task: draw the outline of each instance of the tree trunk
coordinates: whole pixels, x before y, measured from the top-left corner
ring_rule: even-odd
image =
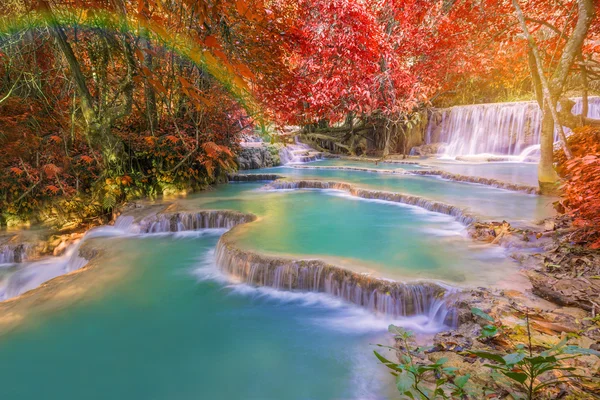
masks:
[[[144,92],[146,104],[146,112],[148,121],[148,125],[152,134],[157,127],[158,123],[158,117],[156,99],[156,94],[153,88],[146,79],[144,87]],[[152,48],[149,40],[145,38],[141,42],[141,47],[147,50],[144,55],[144,64],[149,70],[153,72],[154,62],[153,64]]]
[[[545,105],[543,111],[540,147],[541,156],[538,168],[538,180],[541,192],[544,194],[552,194],[557,192],[558,186],[558,176],[554,169],[553,161],[554,143],[554,121],[551,111],[547,105]]]

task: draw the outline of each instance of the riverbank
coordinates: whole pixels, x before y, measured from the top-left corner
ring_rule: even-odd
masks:
[[[532,285],[531,290],[495,290],[484,288],[459,292],[452,301],[460,324],[458,328],[436,334],[430,347],[416,363],[430,365],[443,358],[447,360],[445,367],[456,368],[455,376],[470,376],[466,389],[477,398],[493,392],[494,398],[513,399],[520,389],[506,377],[493,372],[488,366],[489,360],[476,356],[473,352],[485,352],[504,356],[518,351],[518,345],[537,353],[559,345],[564,340],[565,344],[582,348],[582,355],[564,362],[561,367],[575,369],[572,373],[582,377],[549,388],[543,393],[550,398],[580,399],[597,397],[600,393],[600,356],[600,320],[598,300],[600,296],[600,251],[581,248],[570,245],[569,234],[573,231],[571,219],[562,216],[543,221],[537,231],[515,229],[507,223],[477,223],[471,226],[470,233],[472,237],[515,250],[510,256],[518,261]],[[398,339],[395,346],[399,358],[407,352],[404,340]],[[566,374],[557,369],[543,377],[547,380],[559,378]],[[492,318],[485,318],[471,310],[479,309]]]

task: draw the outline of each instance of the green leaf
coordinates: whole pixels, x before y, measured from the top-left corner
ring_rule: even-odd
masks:
[[[582,348],[578,346],[570,345],[564,347],[563,352],[566,354],[574,354],[591,355],[595,355],[599,357],[600,357],[600,352],[592,349]]]
[[[563,346],[567,343],[568,339],[567,337],[566,337],[561,340],[561,341],[551,348],[541,353],[542,356],[549,356],[552,352],[557,351],[563,348]]]
[[[487,320],[491,322],[494,322],[494,319],[489,315],[482,310],[478,308],[473,307],[471,310],[472,314]]]
[[[439,359],[438,359],[435,364],[436,365],[440,366],[444,364],[448,361],[448,358],[447,357],[443,357]]]
[[[485,367],[488,367],[495,370],[505,371],[510,370],[507,366],[503,365],[488,364],[484,364]]]
[[[502,356],[496,354],[483,351],[471,351],[470,353],[482,358],[498,362],[499,363],[505,365],[505,361]]]
[[[458,369],[459,368],[453,367],[445,367],[441,369],[443,370],[442,371],[447,374],[450,375],[454,374]]]
[[[415,383],[414,376],[405,371],[398,375],[396,379],[396,385],[400,393],[405,393],[410,391],[414,384]]]
[[[390,324],[388,327],[388,332],[389,332],[395,335],[395,337],[408,338],[412,337],[412,332],[406,330],[400,327]]]
[[[517,364],[522,361],[525,357],[525,355],[526,354],[517,352],[518,353],[513,353],[506,355],[503,357],[505,364],[509,365],[513,365]]]
[[[482,328],[481,333],[481,337],[485,338],[494,336],[498,333],[498,329],[495,326],[491,325],[486,325]]]
[[[555,363],[557,360],[557,358],[553,356],[535,356],[537,357],[527,358],[527,360],[533,365],[537,365],[547,363]]]
[[[470,374],[466,374],[466,375],[456,377],[454,380],[454,384],[458,387],[462,389],[470,378]]]
[[[403,372],[402,366],[395,363],[387,359],[380,354],[376,351],[374,351],[375,356],[388,368],[394,371],[401,372]]]
[[[503,371],[502,373],[506,376],[513,380],[522,384],[524,384],[527,380],[528,376],[524,373],[511,372],[507,372]]]

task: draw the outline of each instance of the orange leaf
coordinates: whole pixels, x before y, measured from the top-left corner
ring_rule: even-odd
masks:
[[[61,172],[61,168],[51,163],[43,166],[42,168],[46,176],[51,179]]]
[[[204,39],[204,42],[207,47],[219,49],[221,48],[221,46],[216,37],[212,35],[208,36]]]
[[[23,173],[23,170],[20,169],[16,167],[12,167],[11,169],[10,167],[10,171],[19,176]]]
[[[48,185],[47,187],[46,185],[46,190],[47,190],[53,194],[54,194],[58,193],[60,189],[57,187],[53,185]]]

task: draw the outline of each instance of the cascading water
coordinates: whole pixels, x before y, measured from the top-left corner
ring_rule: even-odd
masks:
[[[209,210],[210,211],[188,212],[168,213],[153,215],[144,219],[138,224],[137,229],[140,233],[164,233],[190,231],[202,229],[230,229],[238,224],[253,221],[255,217],[250,215],[240,213],[231,211]]]
[[[26,261],[30,254],[32,250],[32,246],[25,244],[11,245],[6,245],[0,246],[0,265],[5,264],[21,263]]]
[[[265,186],[266,190],[312,189],[335,190],[346,192],[352,196],[364,199],[375,200],[418,206],[423,209],[452,216],[465,225],[470,225],[478,220],[475,216],[458,207],[430,200],[425,198],[394,192],[389,192],[358,188],[350,184],[344,182],[309,180],[299,180],[295,181],[283,180],[277,180]]]
[[[306,144],[300,142],[296,136],[294,144],[288,144],[282,147],[279,152],[281,163],[284,165],[291,164],[295,164],[315,161],[322,158],[322,153],[315,150]]]
[[[504,155],[521,162],[534,154],[539,149],[541,125],[541,112],[536,102],[515,102],[513,103],[496,103],[462,106],[458,106],[442,110],[441,120],[437,122],[433,119],[428,125],[425,138],[427,145],[436,142],[442,142],[448,144],[441,151],[445,157],[454,158],[461,156],[492,155]],[[589,104],[588,117],[593,118],[600,118],[600,97],[589,97]],[[575,103],[572,112],[576,114],[581,113],[582,105],[581,99],[574,99]]]
[[[282,258],[263,256],[234,248],[224,235],[217,245],[216,258],[217,266],[223,271],[244,283],[281,290],[325,293],[365,308],[373,312],[396,318],[418,315],[426,316],[431,323],[457,326],[456,315],[453,308],[449,306],[449,297],[457,290],[427,281],[408,284],[379,279],[327,264],[319,260],[309,260],[295,261]]]
[[[43,283],[49,280],[72,271],[79,269],[86,265],[88,261],[79,255],[79,250],[82,244],[90,238],[112,236],[118,236],[127,234],[133,222],[133,217],[126,216],[124,217],[119,217],[115,222],[114,226],[105,226],[92,229],[85,234],[82,239],[70,246],[63,255],[56,257],[50,257],[31,262],[26,262],[7,268],[0,272],[0,301],[12,298],[20,295],[39,286]]]
[[[314,260],[297,262],[283,259],[265,257],[229,248],[227,244],[227,234],[217,243],[216,260],[218,267],[229,275],[248,284],[277,289],[325,293],[363,307],[375,312],[395,317],[419,315],[426,316],[430,323],[456,325],[456,316],[452,308],[448,306],[448,297],[455,289],[428,282],[407,284],[373,278]],[[146,217],[131,229],[139,233],[167,233],[220,228],[230,229],[241,224],[251,222],[256,219],[255,215],[223,210],[165,213]]]

